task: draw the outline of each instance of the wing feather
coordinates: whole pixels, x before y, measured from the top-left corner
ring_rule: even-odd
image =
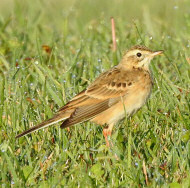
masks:
[[[109,100],[105,100],[107,101],[104,101],[100,103],[93,105],[85,106],[77,108],[74,113],[70,116],[70,118],[63,122],[61,126],[61,128],[69,127],[70,126],[77,123],[85,121],[92,118],[103,111],[104,111],[110,107],[109,104]]]
[[[127,76],[130,72],[127,74],[124,70],[123,73],[116,67],[115,67],[109,71],[106,72],[101,75],[85,90],[80,93],[71,100],[68,104],[64,106],[61,110],[74,109],[76,109],[74,111],[68,119],[62,123],[61,128],[64,128],[80,122],[82,122],[93,118],[96,116],[109,108],[114,105],[121,100],[121,97],[125,96],[129,93],[128,92],[133,85]],[[134,80],[138,78],[133,78],[133,80]]]

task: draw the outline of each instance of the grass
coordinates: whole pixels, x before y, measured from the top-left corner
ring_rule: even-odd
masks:
[[[176,188],[181,187],[186,188],[190,186],[190,97],[190,39],[190,27],[189,4],[188,0],[174,1],[133,1],[125,0],[95,1],[88,0],[74,1],[42,0],[38,1],[12,0],[1,0],[0,15],[0,141],[0,183],[2,187],[152,187],[167,187]],[[151,66],[154,77],[154,88],[150,99],[146,105],[130,119],[124,121],[115,126],[112,138],[115,147],[108,149],[105,145],[101,127],[91,123],[87,122],[74,126],[69,131],[66,129],[62,130],[56,125],[34,133],[15,141],[15,135],[22,131],[48,118],[77,93],[83,89],[102,72],[118,63],[125,50],[135,44],[144,44],[154,50],[165,49],[165,55],[155,59]],[[110,19],[113,15],[116,23],[117,51],[114,55],[111,48],[111,26]],[[119,159],[115,160],[115,153]]]

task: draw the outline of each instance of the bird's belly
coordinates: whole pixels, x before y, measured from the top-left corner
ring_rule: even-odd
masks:
[[[133,90],[133,94],[129,94],[122,98],[121,97],[121,101],[111,107],[107,110],[103,112],[91,120],[92,121],[98,124],[102,124],[100,125],[107,124],[114,124],[118,122],[120,120],[127,116],[133,115],[136,111],[142,107],[150,95],[151,89],[152,88],[146,88],[150,90],[137,90],[134,92]]]

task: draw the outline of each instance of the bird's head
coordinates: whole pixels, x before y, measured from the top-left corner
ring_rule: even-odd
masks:
[[[129,68],[131,67],[140,68],[149,69],[149,66],[150,62],[154,57],[163,53],[163,50],[155,51],[153,51],[144,46],[137,45],[128,50],[123,57],[122,61],[121,62],[122,66]]]

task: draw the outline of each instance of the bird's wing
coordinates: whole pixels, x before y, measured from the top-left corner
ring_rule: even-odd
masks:
[[[68,119],[62,123],[61,128],[64,128],[80,122],[88,120],[92,118],[111,107],[113,105],[120,101],[123,96],[127,95],[129,89],[133,86],[132,82],[128,79],[127,78],[127,74],[123,74],[126,72],[122,71],[116,67],[112,69],[102,74],[85,90],[80,93],[76,96],[66,105],[62,108],[61,108],[59,112],[62,111],[66,111],[70,109],[75,109],[74,111]]]

